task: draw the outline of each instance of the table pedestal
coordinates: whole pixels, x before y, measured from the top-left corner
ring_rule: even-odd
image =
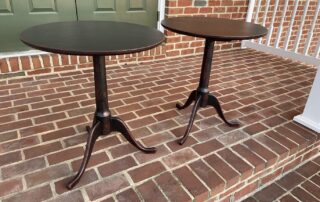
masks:
[[[190,132],[197,112],[200,107],[204,107],[211,106],[215,108],[220,118],[229,126],[234,127],[238,127],[240,123],[234,122],[230,122],[226,120],[218,100],[216,97],[209,93],[208,87],[210,78],[212,61],[214,48],[214,41],[206,38],[205,45],[204,54],[202,64],[201,74],[200,77],[199,86],[196,90],[192,91],[189,97],[184,105],[177,104],[176,106],[179,110],[184,109],[190,105],[194,100],[195,102],[187,128],[183,137],[179,140],[179,144],[183,144],[186,140]]]
[[[105,63],[105,56],[93,56],[94,72],[95,89],[96,105],[96,110],[93,122],[91,127],[87,126],[87,130],[89,134],[83,160],[78,172],[76,176],[68,183],[67,188],[72,189],[79,181],[85,170],[91,156],[92,151],[95,143],[98,137],[102,135],[107,135],[112,132],[119,132],[133,145],[142,151],[146,153],[155,153],[157,149],[153,147],[149,148],[145,147],[135,140],[125,123],[121,119],[116,117],[112,117],[109,109],[108,100],[107,85]]]

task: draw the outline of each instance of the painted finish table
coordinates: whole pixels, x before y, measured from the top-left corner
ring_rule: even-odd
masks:
[[[205,45],[200,78],[199,85],[197,89],[191,92],[191,93],[184,105],[176,104],[177,109],[183,109],[189,106],[194,100],[195,102],[187,128],[183,137],[178,141],[182,145],[186,140],[190,132],[197,112],[200,107],[205,107],[210,106],[214,107],[222,120],[228,125],[237,127],[239,124],[235,122],[230,122],[226,120],[218,100],[215,96],[209,93],[208,87],[210,78],[212,61],[215,41],[222,41],[241,40],[258,38],[267,34],[268,30],[262,26],[246,22],[219,18],[199,17],[177,17],[173,18],[169,18],[162,21],[162,25],[169,30],[177,33],[197,37],[205,38]]]
[[[147,148],[136,141],[123,121],[117,117],[113,117],[110,112],[108,102],[107,82],[105,60],[105,55],[118,55],[138,52],[150,49],[156,47],[164,41],[164,35],[156,29],[144,26],[134,24],[118,22],[98,21],[81,21],[79,22],[60,22],[41,25],[30,28],[21,33],[20,40],[26,44],[36,49],[60,54],[79,55],[87,55],[93,57],[95,91],[96,109],[92,126],[87,128],[89,134],[85,152],[81,166],[76,176],[68,183],[67,188],[71,189],[78,183],[85,170],[91,155],[95,143],[97,138],[102,135],[106,135],[114,131],[119,132],[133,145],[142,151],[148,153],[152,153],[156,152],[156,148]]]

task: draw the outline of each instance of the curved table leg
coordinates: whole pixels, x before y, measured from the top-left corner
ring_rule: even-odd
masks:
[[[101,128],[101,122],[96,122],[96,123],[93,127],[88,137],[87,142],[86,148],[85,152],[84,157],[79,170],[76,176],[68,183],[67,187],[68,189],[72,189],[79,181],[85,171],[87,165],[91,156],[92,150],[95,143],[97,139],[100,135]]]
[[[110,118],[112,129],[111,127],[111,131],[116,131],[121,133],[129,142],[140,150],[146,153],[154,153],[156,152],[156,148],[154,147],[148,147],[150,148],[145,147],[133,138],[133,137],[129,130],[125,124],[120,118],[116,117],[112,117]]]
[[[92,124],[91,128],[90,126],[86,126],[86,129],[89,135],[91,133],[91,129],[93,129],[97,122],[97,119],[95,115],[93,118]]]
[[[97,56],[93,56],[94,70],[95,92],[96,106],[96,110],[93,121],[92,127],[87,126],[86,128],[89,133],[87,144],[83,160],[79,170],[77,174],[67,185],[67,189],[72,189],[79,181],[85,170],[89,160],[95,143],[97,139],[100,135],[107,135],[113,131],[117,131],[121,133],[129,142],[142,151],[146,153],[155,153],[157,149],[153,147],[149,148],[144,147],[143,145],[136,141],[125,124],[122,120],[116,117],[112,117],[109,108],[108,99],[107,80],[105,66],[105,57],[100,55]]]
[[[191,105],[191,104],[195,99],[196,101],[197,91],[195,90],[193,91],[192,91],[184,105],[179,104],[179,103],[176,104],[176,108],[180,110],[184,109]]]
[[[200,96],[199,96],[196,101],[193,107],[193,108],[189,122],[187,128],[183,137],[179,140],[179,144],[182,145],[186,140],[192,128],[195,117],[200,106],[201,101],[202,97]]]
[[[179,140],[179,144],[183,144],[186,140],[191,129],[197,111],[199,107],[205,107],[209,105],[215,108],[219,116],[228,126],[235,127],[239,126],[239,123],[227,121],[224,115],[218,100],[214,96],[209,94],[209,89],[208,89],[211,71],[215,40],[208,38],[206,38],[201,70],[199,84],[198,88],[191,93],[188,99],[184,105],[176,105],[178,109],[183,109],[187,107],[191,104],[193,100],[196,100],[196,103],[193,109],[187,129],[183,137]]]
[[[219,116],[228,126],[233,127],[238,127],[240,124],[238,122],[232,121],[227,121],[224,115],[220,104],[217,98],[214,96],[210,94],[208,96],[208,105],[209,105],[215,108]]]

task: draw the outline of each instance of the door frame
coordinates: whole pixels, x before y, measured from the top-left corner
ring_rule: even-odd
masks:
[[[158,0],[158,16],[159,16],[157,24],[157,29],[162,32],[164,32],[164,28],[161,25],[161,21],[164,20],[165,16],[165,0]]]
[[[46,52],[38,50],[30,50],[26,51],[22,51],[10,52],[6,52],[0,53],[0,59],[6,58],[17,57],[26,56],[39,55],[48,54],[48,52]],[[165,1],[167,0],[158,0],[158,10],[157,10],[159,17],[157,24],[157,29],[162,32],[164,32],[164,28],[161,26],[161,22],[165,17],[165,6],[166,8]]]

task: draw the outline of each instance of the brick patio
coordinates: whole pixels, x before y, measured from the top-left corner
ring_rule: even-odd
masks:
[[[270,201],[291,202],[307,201],[312,202],[316,202],[320,201],[320,157],[318,157],[314,160],[308,162],[296,170],[289,173],[280,179],[266,187],[262,190],[258,192],[253,196],[246,199],[242,202]]]
[[[213,108],[200,109],[191,135],[184,146],[177,145],[176,141],[178,137],[182,136],[190,114],[191,107],[185,110],[179,111],[174,107],[177,101],[184,102],[191,90],[197,87],[202,56],[194,56],[137,64],[107,67],[110,104],[113,115],[120,116],[129,126],[135,137],[147,146],[157,146],[158,150],[157,154],[145,154],[132,147],[117,133],[98,140],[89,167],[77,187],[70,192],[64,188],[66,181],[75,174],[81,162],[86,140],[85,126],[90,124],[94,110],[94,93],[92,68],[73,71],[0,80],[0,200],[6,201],[141,201],[202,201],[206,199],[224,201],[244,199],[257,190],[261,189],[319,154],[319,135],[293,122],[292,118],[303,110],[315,73],[315,68],[251,50],[235,50],[226,52],[219,52],[215,56],[211,82],[211,90],[220,100],[228,119],[235,119],[241,122],[241,128],[229,128],[217,117]]]

